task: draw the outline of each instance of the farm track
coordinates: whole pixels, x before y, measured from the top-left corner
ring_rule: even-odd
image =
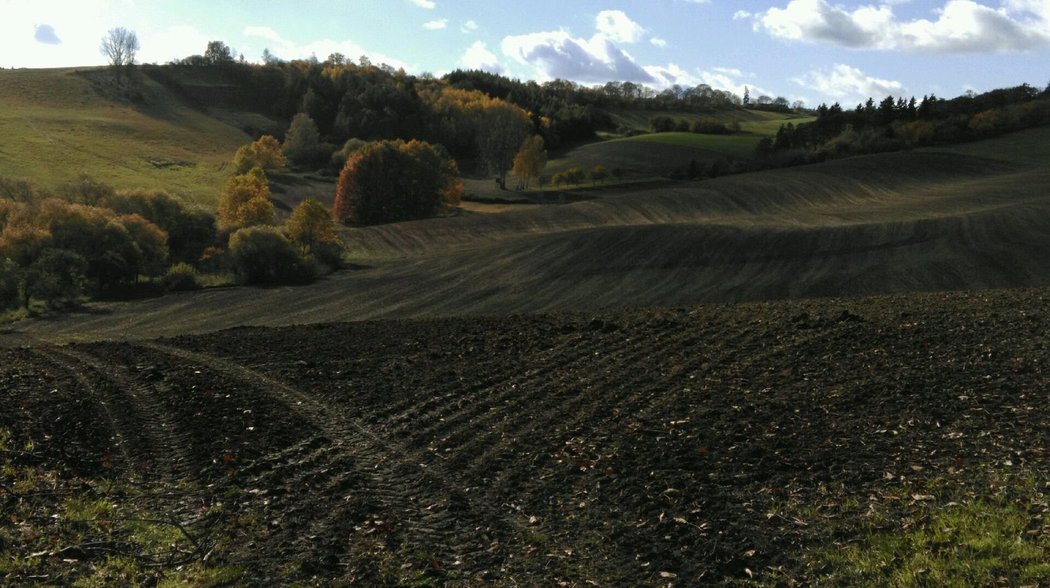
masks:
[[[300,518],[289,540],[354,532],[354,516],[348,511],[361,507],[350,500],[334,501],[351,489],[367,496],[366,507],[383,526],[388,542],[410,553],[419,552],[428,554],[437,561],[479,567],[475,559],[484,555],[490,546],[477,540],[489,533],[501,537],[514,524],[512,520],[491,514],[491,509],[471,498],[445,472],[405,459],[406,449],[395,441],[380,436],[338,407],[323,403],[314,397],[245,366],[217,357],[157,343],[144,343],[144,347],[205,368],[241,382],[259,393],[270,396],[304,418],[323,435],[323,439],[309,439],[304,446],[319,445],[297,463],[303,469],[289,478],[271,469],[272,475],[291,491],[304,488],[322,499],[333,503],[321,519],[306,523]],[[250,481],[265,486],[268,480],[265,474]],[[293,519],[299,514],[294,507],[286,515]],[[332,553],[337,558],[347,557],[350,553]]]

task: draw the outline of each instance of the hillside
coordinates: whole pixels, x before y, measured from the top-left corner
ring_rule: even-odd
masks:
[[[0,129],[7,141],[0,149],[0,175],[27,179],[48,190],[87,174],[97,180],[121,188],[163,188],[202,204],[213,205],[226,175],[223,170],[236,148],[251,139],[241,128],[199,110],[149,77],[141,75],[131,98],[114,88],[106,69],[0,70]]]
[[[548,173],[554,173],[575,166],[588,170],[598,164],[610,169],[620,169],[626,177],[643,177],[666,176],[683,170],[691,164],[708,164],[721,160],[750,160],[754,158],[756,145],[764,137],[773,137],[782,124],[808,122],[814,118],[790,114],[738,109],[701,114],[665,111],[613,111],[612,118],[618,128],[642,134],[628,137],[610,136],[606,140],[584,144],[557,155],[548,165]],[[722,135],[681,132],[651,133],[650,122],[653,117],[665,117],[689,123],[704,121],[727,125],[739,125],[740,132],[729,135]]]
[[[150,583],[281,585],[737,585],[1044,585],[1050,581],[1050,514],[1047,509],[1050,407],[1045,394],[1048,289],[1036,289],[523,317],[372,322],[229,331],[159,341],[0,350],[0,506],[0,580],[17,586],[41,579],[61,585],[89,575]]]
[[[355,267],[306,288],[214,290],[128,303],[94,304],[88,312],[53,321],[22,322],[13,327],[9,342],[28,336],[56,340],[162,336],[239,325],[281,325],[376,318],[523,313],[632,307],[675,306],[756,300],[1050,285],[1050,271],[1043,261],[1050,255],[1050,204],[1042,187],[1050,180],[1049,167],[940,152],[911,152],[853,158],[820,165],[725,177],[707,181],[614,186],[597,199],[561,206],[549,205],[498,214],[461,216],[348,230],[343,235]]]

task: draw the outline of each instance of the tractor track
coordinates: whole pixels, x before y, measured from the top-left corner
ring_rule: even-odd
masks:
[[[404,447],[375,433],[356,419],[347,415],[344,407],[323,403],[313,396],[244,366],[218,357],[158,343],[142,343],[143,347],[192,365],[200,366],[237,381],[284,404],[315,427],[330,444],[310,440],[298,447],[309,452],[310,463],[298,463],[296,467],[302,469],[293,480],[301,485],[313,476],[317,496],[327,497],[331,503],[323,516],[286,533],[287,538],[316,536],[337,527],[344,532],[353,532],[353,518],[347,511],[362,506],[381,522],[387,541],[396,547],[429,554],[438,561],[469,562],[468,558],[487,551],[490,543],[478,540],[489,535],[504,538],[512,535],[517,523],[468,495],[465,489],[452,483],[453,478],[426,465],[406,460]],[[337,495],[358,486],[364,503],[356,503],[357,498],[343,498]],[[259,476],[283,476],[275,459],[269,456],[263,459],[275,463],[270,474],[264,472]],[[321,444],[317,449],[309,449],[311,444]],[[336,553],[338,558],[347,553]]]

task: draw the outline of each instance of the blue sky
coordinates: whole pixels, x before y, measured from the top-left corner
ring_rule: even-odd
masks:
[[[824,0],[348,0],[253,1],[239,0],[0,0],[0,67],[59,67],[103,64],[98,41],[111,27],[122,26],[135,30],[141,42],[139,61],[161,63],[203,51],[209,40],[222,40],[251,61],[258,61],[264,48],[285,59],[341,53],[355,60],[363,55],[416,74],[428,72],[438,75],[459,67],[480,68],[518,78],[545,81],[559,76],[590,85],[612,80],[631,80],[660,89],[675,83],[691,86],[702,83],[741,94],[746,84],[754,95],[782,96],[812,105],[837,101],[849,106],[869,96],[935,94],[945,97],[1028,82],[1042,88],[1050,79],[1050,0],[870,0],[863,2]]]

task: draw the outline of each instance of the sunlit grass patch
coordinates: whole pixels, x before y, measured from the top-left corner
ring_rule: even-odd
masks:
[[[877,521],[866,530],[858,540],[819,549],[805,555],[815,573],[814,580],[826,585],[875,586],[1042,586],[1050,584],[1050,527],[1045,519],[1046,499],[1037,484],[1021,481],[1010,493],[979,496],[963,502],[943,501],[933,495],[911,494],[901,499],[907,502],[902,519]]]

